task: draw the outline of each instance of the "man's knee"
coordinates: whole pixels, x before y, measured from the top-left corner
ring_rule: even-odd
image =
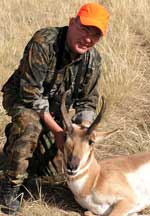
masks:
[[[6,132],[7,140],[6,144],[4,148],[4,151],[8,153],[14,151],[20,151],[24,154],[25,153],[24,151],[25,149],[29,151],[31,150],[31,151],[35,149],[37,145],[38,139],[41,132],[42,128],[38,114],[34,111],[29,109],[26,109],[24,110],[13,118],[11,125],[6,126]]]
[[[40,118],[38,114],[34,111],[30,109],[24,109],[23,111],[14,117],[12,121],[13,123],[12,127],[11,128],[11,133],[15,133],[15,129],[20,131],[17,131],[21,134],[22,133],[24,133],[25,129],[29,134],[32,130],[33,133],[35,131],[40,132],[42,128],[40,121]]]

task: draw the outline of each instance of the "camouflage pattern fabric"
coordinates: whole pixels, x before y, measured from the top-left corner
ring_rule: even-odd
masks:
[[[33,177],[36,176],[57,175],[57,171],[55,165],[56,164],[51,164],[57,152],[57,149],[54,144],[54,140],[52,138],[48,129],[43,127],[40,121],[39,117],[36,112],[29,109],[24,109],[20,114],[16,115],[12,122],[6,128],[7,141],[4,147],[4,151],[6,155],[6,159],[4,171],[5,176],[10,179],[13,183],[18,184],[22,184],[25,178]]]
[[[40,135],[37,148],[33,154],[33,157],[30,159],[29,164],[28,171],[29,177],[33,178],[34,174],[37,178],[37,176],[55,176],[60,175],[59,170],[60,167],[57,167],[54,161],[54,159],[58,151],[55,145],[55,142],[53,136],[50,131],[46,128],[43,128],[42,132]]]

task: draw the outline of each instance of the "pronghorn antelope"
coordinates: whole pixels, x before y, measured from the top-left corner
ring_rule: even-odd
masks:
[[[64,145],[63,162],[64,171],[66,176],[68,186],[72,191],[77,202],[86,210],[83,215],[90,216],[94,215],[113,216],[130,216],[137,215],[136,213],[142,210],[150,204],[150,153],[140,153],[129,156],[120,156],[105,160],[98,163],[94,156],[94,143],[100,139],[106,137],[114,132],[108,132],[99,133],[95,138],[95,134],[94,130],[100,121],[105,107],[104,99],[102,97],[102,107],[100,112],[93,123],[88,127],[79,126],[71,123],[65,106],[65,102],[67,93],[66,91],[62,99],[61,111],[66,129],[66,140]]]

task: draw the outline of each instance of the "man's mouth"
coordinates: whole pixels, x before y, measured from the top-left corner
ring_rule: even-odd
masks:
[[[80,41],[79,46],[80,48],[85,49],[89,49],[91,47],[90,44],[81,43]]]
[[[88,49],[90,47],[86,45],[80,45],[79,47],[83,49]]]

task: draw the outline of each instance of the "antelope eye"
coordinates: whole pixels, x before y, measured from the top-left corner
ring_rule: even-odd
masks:
[[[66,141],[67,137],[67,136],[66,132],[63,136],[64,137],[64,141]]]
[[[89,145],[93,145],[94,143],[94,141],[93,140],[89,140]]]

